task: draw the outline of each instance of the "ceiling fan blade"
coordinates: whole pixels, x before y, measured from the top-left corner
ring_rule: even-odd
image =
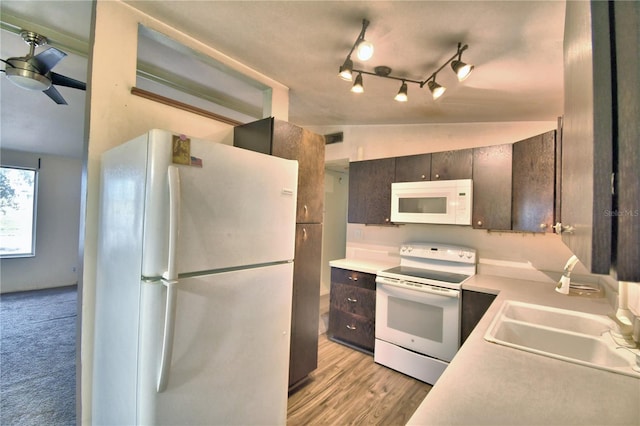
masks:
[[[46,94],[46,95],[50,97],[53,101],[59,104],[67,105],[67,103],[60,93],[54,88],[56,87],[52,86],[42,92]]]
[[[42,74],[49,72],[60,60],[64,58],[67,54],[53,47],[51,47],[46,50],[28,59],[27,62],[36,67]]]
[[[86,90],[86,85],[85,83],[63,75],[52,72],[51,71],[50,75],[52,82],[52,84],[62,86],[69,87],[82,90]]]

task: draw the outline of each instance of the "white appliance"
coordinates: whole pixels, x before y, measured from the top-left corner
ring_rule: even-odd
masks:
[[[391,198],[391,221],[402,223],[420,223],[470,225],[473,202],[473,187],[471,179],[457,180],[429,181],[392,183]]]
[[[400,266],[377,272],[376,281],[376,307],[374,361],[430,384],[434,384],[457,352],[460,342],[461,285],[476,273],[476,250],[464,247],[427,243],[404,243],[400,249],[401,262]]]
[[[191,140],[160,130],[153,130],[102,155],[97,273],[92,424],[126,425],[141,424],[286,424],[297,177],[297,162],[202,140]]]

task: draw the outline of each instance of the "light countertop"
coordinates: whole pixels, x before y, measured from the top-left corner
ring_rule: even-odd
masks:
[[[493,318],[505,300],[514,300],[603,315],[613,311],[605,298],[587,298],[561,295],[554,291],[554,284],[477,274],[463,285],[463,289],[496,294],[495,300],[407,424],[414,425],[640,425],[640,379],[571,363],[518,350],[485,341],[484,336]],[[379,270],[395,266],[391,263],[361,260],[342,259],[330,262],[331,266],[375,274]]]
[[[640,425],[640,379],[571,363],[487,342],[483,338],[493,318],[505,300],[515,300],[604,315],[613,311],[604,298],[593,299],[561,295],[554,291],[554,284],[490,276],[477,275],[464,285],[464,289],[490,292],[498,296],[407,424],[414,425],[610,425]]]

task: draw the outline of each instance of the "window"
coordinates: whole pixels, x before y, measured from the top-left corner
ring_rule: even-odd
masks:
[[[37,190],[37,171],[32,169],[0,166],[0,257],[6,258],[11,257],[27,257],[35,255],[35,229]]]

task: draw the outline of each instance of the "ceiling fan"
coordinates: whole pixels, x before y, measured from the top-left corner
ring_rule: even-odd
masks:
[[[29,53],[23,57],[13,57],[6,60],[0,59],[5,65],[4,71],[7,77],[11,82],[24,89],[35,91],[42,91],[54,101],[58,104],[68,104],[65,100],[54,86],[55,85],[69,87],[82,90],[86,90],[86,84],[80,81],[50,71],[58,62],[68,55],[54,47],[51,47],[34,56],[36,47],[46,44],[47,40],[45,37],[30,31],[23,31],[19,34],[30,47]]]

